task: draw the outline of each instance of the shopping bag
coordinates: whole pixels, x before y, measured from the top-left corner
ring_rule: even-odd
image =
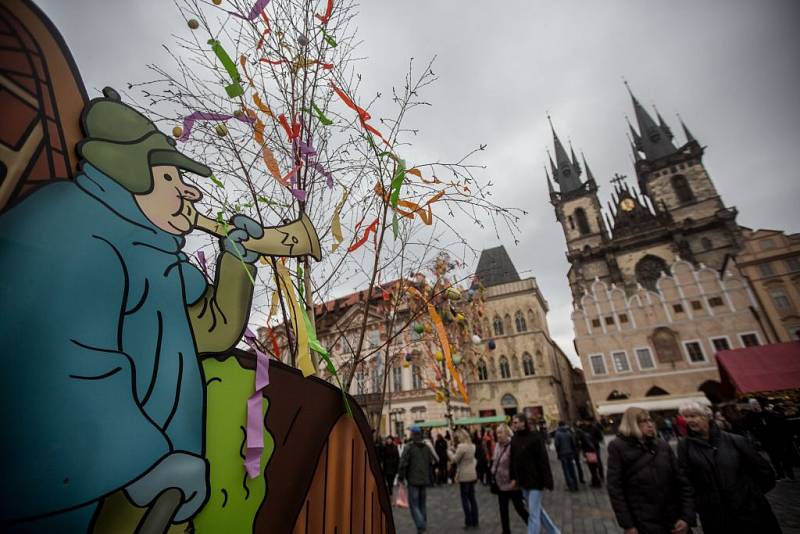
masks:
[[[409,508],[407,491],[405,484],[399,482],[396,492],[395,505],[399,507]]]
[[[587,464],[593,464],[598,463],[598,457],[596,452],[585,452],[585,459]]]

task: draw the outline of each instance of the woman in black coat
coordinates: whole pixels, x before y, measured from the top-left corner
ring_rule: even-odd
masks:
[[[705,534],[730,534],[743,533],[778,534],[782,531],[764,494],[775,486],[775,478],[771,466],[752,447],[744,437],[721,431],[711,420],[711,409],[696,403],[689,403],[681,407],[680,412],[686,419],[690,435],[679,443],[678,450],[679,463],[693,485],[696,495],[696,505]]]
[[[677,460],[669,445],[656,435],[656,428],[647,411],[632,406],[624,413],[619,428],[620,435],[608,445],[608,468],[606,480],[609,497],[619,525],[625,530],[625,534],[684,534],[690,531],[690,526],[695,524],[692,487],[679,469]]]
[[[387,485],[389,494],[391,497],[393,489],[394,480],[398,472],[400,458],[398,449],[392,437],[388,436],[386,439],[383,449],[383,471]]]

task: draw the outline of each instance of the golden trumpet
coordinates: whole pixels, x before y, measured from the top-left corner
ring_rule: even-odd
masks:
[[[247,249],[265,256],[282,257],[294,257],[311,256],[317,261],[321,261],[321,245],[316,231],[311,221],[304,212],[299,219],[283,225],[264,228],[264,235],[258,239],[249,239],[241,243]],[[218,237],[226,237],[227,232],[230,228],[204,215],[197,213],[196,228]]]

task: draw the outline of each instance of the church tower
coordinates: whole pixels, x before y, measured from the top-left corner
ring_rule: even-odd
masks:
[[[699,144],[682,120],[681,124],[686,142],[677,148],[674,143],[674,135],[658,111],[654,111],[657,121],[645,110],[626,83],[631,98],[638,130],[629,123],[634,162],[639,188],[650,200],[656,213],[672,220],[675,227],[675,242],[680,256],[695,263],[701,262],[716,268],[721,267],[726,255],[735,255],[741,247],[741,238],[736,221],[736,208],[726,208],[702,162],[705,147]]]
[[[605,242],[608,237],[597,195],[598,187],[584,158],[583,166],[586,170],[586,182],[581,182],[582,169],[571,146],[568,154],[550,122],[553,138],[556,163],[549,155],[549,162],[553,180],[559,185],[556,192],[546,167],[545,170],[551,202],[555,209],[556,217],[561,224],[565,235],[569,252],[582,250],[587,247],[593,248]]]

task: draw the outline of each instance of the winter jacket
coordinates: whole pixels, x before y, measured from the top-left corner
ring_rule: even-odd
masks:
[[[400,460],[398,478],[401,482],[406,481],[409,485],[420,486],[425,486],[430,485],[431,481],[430,476],[430,466],[435,462],[435,458],[429,447],[423,441],[418,441],[406,445]]]
[[[496,484],[501,491],[510,491],[514,489],[511,483],[510,471],[511,451],[511,442],[503,443],[498,442],[495,447],[492,462],[492,473],[494,476]]]
[[[555,446],[559,459],[573,457],[577,454],[577,449],[574,437],[570,429],[565,426],[556,428],[554,439]]]
[[[744,437],[722,431],[711,422],[708,440],[692,434],[679,442],[678,457],[681,468],[685,472],[694,488],[696,496],[696,505],[705,534],[757,532],[761,534],[780,533],[780,528],[764,494],[775,486],[774,474],[769,464],[756,452]]]
[[[539,433],[526,430],[519,430],[513,436],[511,442],[511,460],[509,470],[511,480],[515,480],[521,489],[535,489],[540,490],[546,488],[552,490],[554,485],[549,460],[543,439]]]
[[[669,534],[676,522],[681,519],[692,525],[696,524],[693,503],[693,490],[686,477],[680,470],[675,455],[667,442],[661,439],[648,439],[643,442],[635,438],[620,436],[610,442],[608,449],[607,487],[611,503],[619,525],[624,529],[637,528],[639,534]]]
[[[448,451],[449,458],[456,466],[456,471],[455,482],[472,482],[477,480],[477,475],[476,466],[477,462],[475,456],[476,448],[473,443],[460,443],[457,447],[455,451]]]
[[[397,446],[393,444],[388,445],[384,445],[383,452],[383,470],[386,475],[395,475],[398,471],[400,458]]]
[[[440,464],[444,464],[446,466],[447,462],[447,458],[448,444],[444,438],[438,437],[434,444],[434,447]]]

